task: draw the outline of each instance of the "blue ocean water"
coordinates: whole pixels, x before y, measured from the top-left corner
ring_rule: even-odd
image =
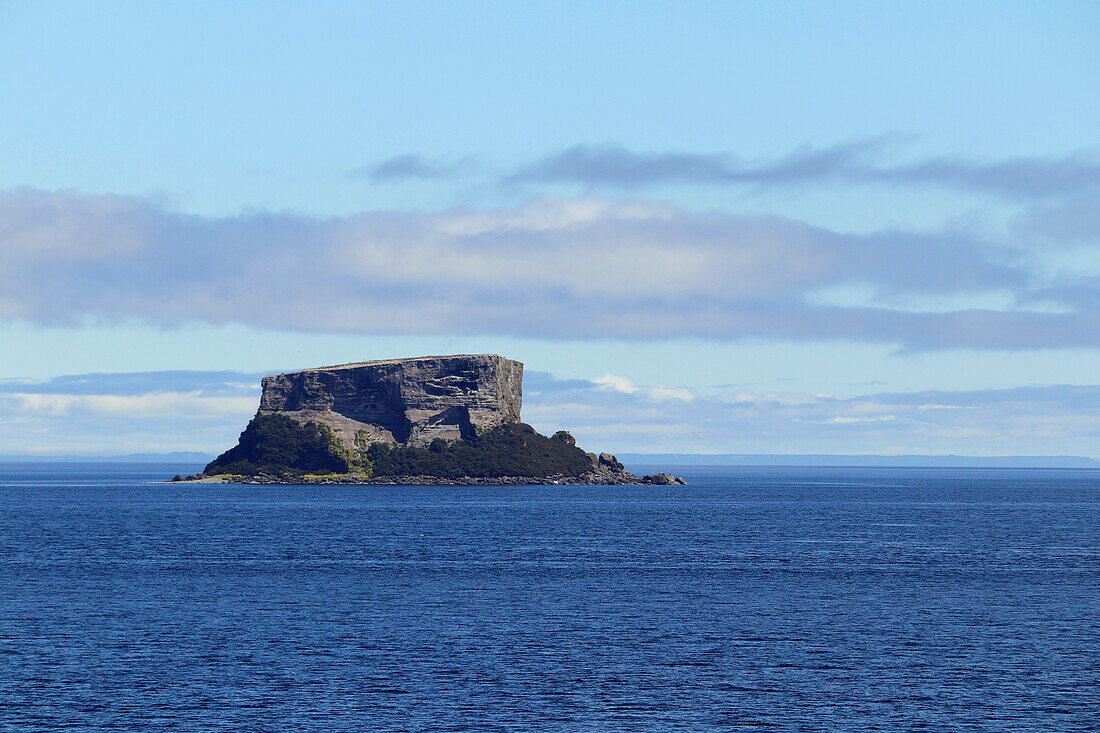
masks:
[[[11,730],[511,731],[515,730],[1096,731],[1100,718],[1100,472],[1084,470],[1002,470],[733,468],[682,469],[689,487],[376,487],[170,485],[149,483],[196,466],[0,465],[0,725]]]

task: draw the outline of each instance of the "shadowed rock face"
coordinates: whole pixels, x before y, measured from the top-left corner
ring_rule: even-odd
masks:
[[[523,364],[497,355],[457,355],[374,361],[319,368],[264,377],[259,414],[279,413],[304,422],[313,421],[329,425],[347,448],[355,446],[357,432],[364,431],[369,441],[424,446],[437,437],[449,440],[468,437],[478,430],[520,421]]]

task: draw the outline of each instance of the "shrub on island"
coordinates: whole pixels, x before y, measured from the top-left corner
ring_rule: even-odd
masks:
[[[349,459],[328,427],[313,423],[302,423],[282,415],[272,414],[255,416],[241,434],[238,445],[219,456],[204,469],[205,475],[256,475],[263,473],[280,476],[288,476],[321,473],[346,473],[349,469]]]
[[[547,437],[536,432],[531,426],[520,423],[505,423],[466,439],[450,441],[435,439],[426,447],[394,447],[381,443],[370,444],[364,455],[374,476],[429,476],[454,479],[464,477],[494,478],[505,477],[579,476],[592,470],[592,463],[583,450],[577,448],[567,433]]]
[[[344,450],[328,426],[298,422],[281,414],[256,415],[241,435],[239,444],[214,460],[204,469],[207,475],[267,475],[289,477],[317,474],[344,474],[355,472],[367,477],[427,476],[451,479],[466,477],[490,478],[505,477],[580,476],[592,470],[592,462],[584,451],[576,447],[572,437],[563,431],[549,438],[538,433],[530,426],[520,423],[505,423],[465,439],[450,441],[437,438],[427,446],[391,446],[385,443],[370,443],[360,434],[355,450]]]

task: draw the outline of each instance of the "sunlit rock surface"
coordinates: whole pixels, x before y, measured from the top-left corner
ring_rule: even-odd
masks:
[[[405,445],[426,445],[436,438],[448,440],[466,438],[475,433],[505,423],[520,422],[523,364],[495,354],[436,356],[363,362],[318,368],[264,377],[259,414],[282,414],[303,422],[319,422],[331,428],[346,448],[355,446],[359,432],[365,433],[366,441]]]

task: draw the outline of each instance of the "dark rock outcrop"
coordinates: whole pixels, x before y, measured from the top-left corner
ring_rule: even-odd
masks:
[[[598,465],[603,466],[614,472],[621,472],[625,470],[623,464],[617,460],[614,456],[607,453],[600,453],[598,459]]]
[[[662,472],[655,474],[645,475],[641,478],[641,482],[645,484],[660,485],[685,485],[686,481],[681,477],[672,476]]]

